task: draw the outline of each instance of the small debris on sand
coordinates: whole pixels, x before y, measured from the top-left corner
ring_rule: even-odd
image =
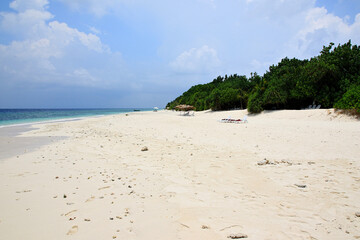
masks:
[[[296,186],[300,188],[305,188],[308,187],[304,184],[293,184]]]
[[[65,216],[68,216],[77,211],[78,210],[73,210],[65,214]]]
[[[240,233],[236,234],[232,234],[228,236],[228,238],[235,239],[247,238],[249,237],[245,234]]]
[[[148,147],[144,146],[141,150],[142,151],[148,151]]]
[[[355,212],[355,216],[358,217],[360,217],[360,212]]]
[[[71,235],[75,234],[78,230],[78,226],[76,225],[75,225],[68,231],[67,235]]]
[[[268,161],[265,157],[263,160],[257,162],[257,165],[265,165],[270,163],[269,160]]]
[[[257,162],[257,165],[272,165],[287,164],[288,166],[297,165],[301,165],[301,163],[292,163],[292,162],[287,160],[275,161],[271,161],[265,158],[262,160]]]

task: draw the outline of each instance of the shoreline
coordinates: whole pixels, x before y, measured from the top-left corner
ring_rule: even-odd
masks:
[[[25,122],[16,123],[12,124],[3,124],[2,126],[0,121],[0,129],[5,127],[24,126],[39,124],[46,123],[58,122],[71,121],[75,121],[85,119],[87,118],[100,117],[113,115],[122,114],[132,113],[134,111],[129,111],[131,112],[118,112],[106,114],[85,115],[82,115],[70,117],[49,118],[45,118],[42,120],[38,120],[39,118],[35,118],[38,119],[35,121],[30,121],[26,122],[29,119],[23,119]],[[151,111],[148,109],[142,109],[144,110],[136,111],[137,112],[144,112]],[[82,110],[93,110],[91,109],[79,109]],[[44,109],[47,110],[53,110],[51,109]],[[76,109],[69,109],[72,110],[78,110]],[[67,110],[65,109],[59,109],[62,110]]]
[[[87,117],[80,117],[78,118],[66,118],[50,120],[38,121],[32,122],[28,122],[13,124],[0,125],[0,130],[1,128],[14,127],[23,127],[35,125],[40,124],[54,123],[58,122],[75,121],[84,119]],[[89,116],[92,117],[94,116]],[[99,117],[101,117],[100,115]]]
[[[63,140],[44,145],[33,151],[0,161],[0,238],[17,240],[27,236],[28,240],[47,239],[227,239],[230,235],[245,234],[250,239],[347,239],[360,237],[360,227],[355,213],[360,210],[360,162],[358,158],[360,154],[360,122],[345,116],[339,116],[331,110],[281,111],[249,116],[245,110],[219,112],[197,112],[191,117],[180,116],[177,112],[166,111],[120,114],[74,121],[40,124],[30,131],[24,132],[21,137],[50,137],[66,136]],[[221,123],[217,121],[230,115],[233,119],[248,115],[248,124]],[[269,163],[260,166],[265,157]]]
[[[34,151],[45,145],[49,144],[55,141],[58,141],[65,138],[59,137],[44,137],[46,136],[40,137],[22,137],[21,135],[25,133],[37,129],[30,125],[23,125],[19,126],[11,126],[4,128],[0,128],[0,162],[4,160],[12,157],[21,155],[29,152]]]
[[[9,125],[0,125],[0,161],[11,157],[19,155],[36,150],[45,145],[49,144],[53,142],[62,140],[67,138],[64,136],[37,136],[39,137],[30,136],[26,137],[21,135],[26,133],[37,129],[36,125],[37,126],[56,123],[62,123],[75,121],[79,121],[89,119],[94,119],[103,117],[120,115],[124,114],[140,114],[148,111],[138,111],[134,112],[128,112],[111,114],[103,115],[97,115],[80,117],[72,118],[66,118],[50,120],[46,120],[37,122],[32,122],[15,124]]]

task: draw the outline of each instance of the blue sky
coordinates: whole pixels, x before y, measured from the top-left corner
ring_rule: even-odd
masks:
[[[137,0],[5,0],[0,2],[0,108],[64,108],[109,107],[162,107],[193,85],[210,82],[219,75],[234,74],[249,76],[251,72],[264,73],[271,64],[275,64],[284,57],[305,59],[318,55],[323,46],[330,43],[341,44],[351,39],[353,44],[360,45],[360,0],[354,0],[207,0],[185,0],[181,1],[157,0],[149,1]]]

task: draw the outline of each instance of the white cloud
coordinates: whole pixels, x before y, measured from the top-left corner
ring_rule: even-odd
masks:
[[[89,29],[90,31],[97,35],[101,34],[101,31],[98,29],[94,27],[91,27],[90,25]]]
[[[0,74],[10,77],[11,79],[24,81],[53,82],[71,84],[79,84],[84,85],[88,84],[93,85],[96,79],[90,75],[88,70],[81,68],[82,62],[76,62],[72,65],[68,64],[74,61],[72,57],[79,55],[87,55],[93,57],[92,54],[110,54],[109,48],[101,42],[100,38],[92,33],[85,33],[70,27],[65,23],[61,23],[57,21],[49,21],[54,17],[51,13],[45,10],[48,3],[46,0],[15,0],[9,5],[14,9],[18,11],[17,13],[0,12],[0,30],[6,33],[16,36],[19,40],[10,42],[8,45],[0,44],[0,63],[2,67]],[[72,81],[65,81],[61,76],[73,76]]]
[[[69,6],[72,9],[78,11],[82,11],[84,10],[89,12],[99,17],[103,16],[107,14],[119,6],[123,1],[121,0],[100,0],[102,1],[96,0],[59,0]]]
[[[78,69],[77,69],[71,74],[69,74],[69,78],[70,77],[77,79],[77,83],[78,82],[80,81],[82,85],[91,86],[96,86],[99,82],[99,80],[90,73],[86,69],[82,68]]]
[[[48,4],[48,0],[14,0],[14,1],[10,3],[10,7],[15,10],[19,12],[22,12],[28,10],[28,9],[39,10],[41,11],[46,9]]]
[[[30,37],[34,38],[37,37],[41,37],[46,34],[47,28],[47,21],[53,18],[52,14],[46,11],[42,11],[34,9],[27,9],[26,11],[17,13],[0,12],[0,16],[2,17],[0,24],[0,29],[5,32],[16,36],[26,38]]]
[[[272,21],[277,21],[281,20],[292,19],[308,9],[313,7],[315,4],[315,0],[300,0],[302,1],[292,0],[246,0],[247,5],[245,5],[247,9],[249,14],[252,14],[252,18],[268,19]],[[287,24],[284,21],[283,24]]]
[[[65,46],[70,44],[73,42],[79,42],[84,46],[85,46],[89,49],[100,53],[102,52],[109,51],[108,47],[103,45],[100,40],[97,36],[91,33],[88,34],[81,32],[74,28],[70,28],[66,23],[60,23],[56,21],[53,21],[48,24],[50,32],[48,36],[51,40],[58,41],[58,45],[61,45]]]
[[[344,19],[327,12],[326,8],[312,8],[308,10],[304,19],[304,23],[302,27],[292,39],[289,45],[293,45],[297,56],[302,57],[309,57],[313,56],[315,51],[319,53],[323,45],[327,45],[331,42],[337,43],[344,43],[351,39],[354,44],[360,43],[360,13],[356,17],[354,23],[349,24],[346,16]]]
[[[174,61],[170,63],[171,68],[177,72],[192,73],[207,72],[211,72],[215,68],[219,67],[220,63],[216,50],[211,48],[205,45],[200,48],[193,48],[180,54]]]
[[[271,62],[268,62],[261,60],[254,59],[250,62],[250,66],[252,70],[251,72],[256,72],[262,74],[263,74],[264,70],[270,68],[268,67],[275,63]],[[280,61],[280,60],[281,59],[277,60]]]
[[[158,47],[163,53],[172,55],[180,49],[185,49],[195,45],[199,46],[205,42],[217,49],[217,54],[221,54],[224,68],[231,61],[240,62],[234,55],[241,54],[245,59],[252,58],[259,59],[263,56],[266,62],[287,56],[307,57],[318,53],[324,45],[331,41],[342,43],[351,38],[355,44],[359,38],[354,26],[349,34],[343,31],[350,26],[348,17],[341,18],[327,13],[325,9],[316,8],[316,0],[272,0],[231,0],[227,1],[211,0],[187,0],[175,2],[160,0],[147,1],[111,0],[100,1],[96,0],[59,0],[77,11],[86,11],[99,17],[112,12],[134,28],[141,25],[148,26],[147,30],[153,28],[140,20],[145,14],[157,27],[160,21],[162,32],[158,32],[159,36],[163,37],[163,45]],[[329,24],[325,27],[312,29],[322,23],[316,21],[313,17],[322,19]],[[135,29],[139,32],[144,29]],[[256,53],[257,56],[248,56]]]

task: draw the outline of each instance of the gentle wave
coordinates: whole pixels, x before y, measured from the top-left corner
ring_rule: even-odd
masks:
[[[126,113],[136,111],[149,111],[153,109],[147,108],[123,108],[121,109],[0,109],[0,128],[4,127],[17,126],[21,126],[35,124],[52,122],[65,121],[69,121],[78,120],[87,117],[92,117],[96,116],[98,117],[107,115],[118,114]]]

